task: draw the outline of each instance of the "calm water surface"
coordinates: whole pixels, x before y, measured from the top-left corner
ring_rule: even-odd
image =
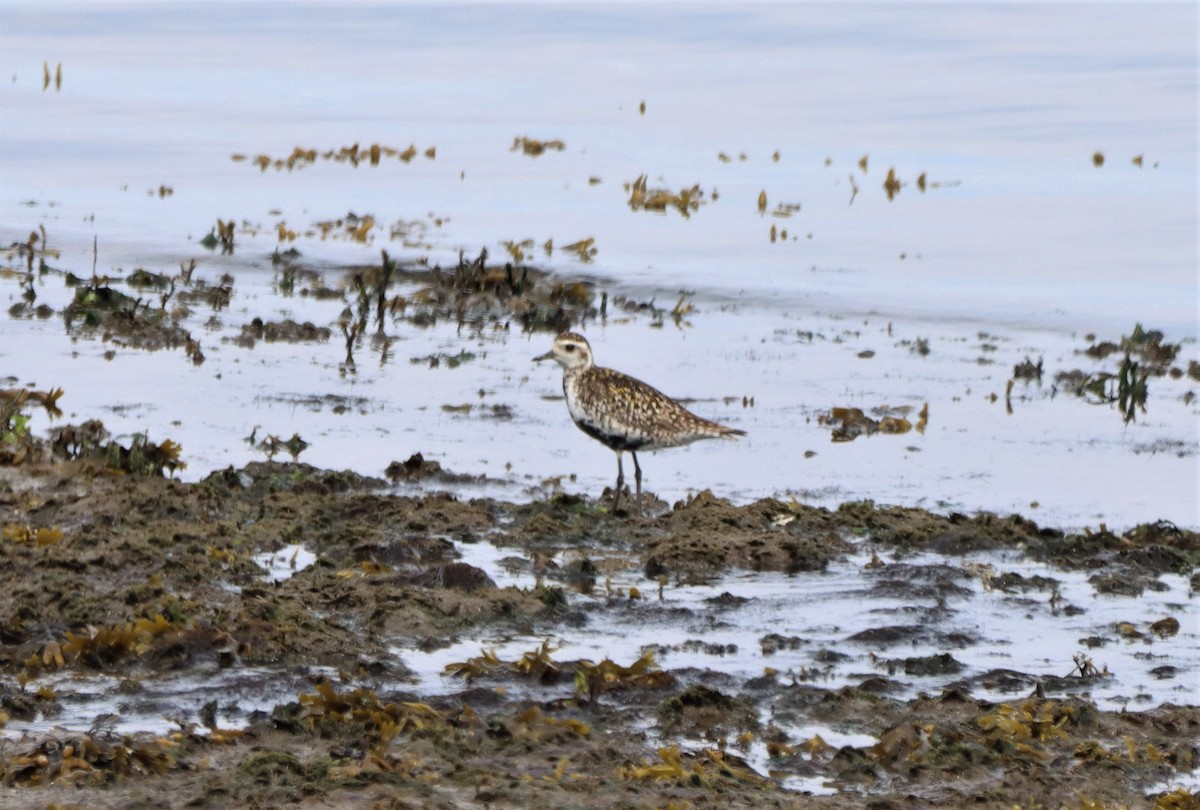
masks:
[[[553,476],[577,476],[564,487],[596,494],[614,477],[612,455],[576,431],[557,401],[558,373],[528,362],[550,339],[397,326],[390,358],[361,348],[357,374],[340,374],[341,344],[238,347],[220,341],[255,316],[335,324],[344,304],[280,296],[269,260],[280,222],[299,232],[354,211],[381,223],[368,244],[301,236],[293,245],[336,286],[346,265],[377,262],[378,252],[451,264],[460,250],[503,255],[502,241],[596,239],[597,256],[586,266],[560,249],[533,258],[559,273],[597,278],[600,289],[671,308],[683,290],[693,293],[687,323],[654,328],[644,315],[587,327],[599,360],[647,379],[705,414],[750,431],[740,444],[709,444],[644,458],[647,486],[670,500],[705,487],[741,500],[780,494],[829,505],[857,498],[940,509],[1017,511],[1064,528],[1163,519],[1200,526],[1196,381],[1152,379],[1147,412],[1126,426],[1114,409],[1050,391],[1055,372],[1115,370],[1080,354],[1093,340],[1118,340],[1139,322],[1184,345],[1177,366],[1197,358],[1197,10],[1194,4],[769,4],[763,5],[69,4],[5,2],[0,12],[0,243],[22,241],[40,224],[61,254],[51,265],[83,275],[99,273],[170,272],[195,257],[200,278],[234,275],[235,301],[213,321],[201,306],[188,324],[209,360],[194,368],[178,353],[146,354],[67,336],[60,319],[0,318],[0,375],[20,384],[63,387],[70,421],[100,417],[113,432],[179,440],[192,478],[262,456],[241,440],[254,429],[311,441],[302,461],[374,473],[417,450],[457,471],[487,475],[492,483],[471,490],[524,498]],[[931,408],[927,432],[833,444],[816,419],[832,407],[924,406]],[[233,153],[286,157],[295,146],[332,151],[354,143],[418,148],[414,160],[357,167],[324,161],[287,173],[230,160]],[[626,185],[645,173],[652,188],[701,187],[705,201],[690,217],[630,211]],[[212,255],[197,244],[219,218],[248,223],[231,258]],[[1013,365],[1043,356],[1047,380],[1015,388],[1012,415],[1002,401]],[[561,140],[566,148],[531,158],[510,149],[516,136]],[[413,358],[468,349],[477,358],[454,370],[410,363]],[[52,275],[40,281],[37,300],[61,310],[72,294]],[[16,304],[22,291],[13,276],[0,276],[0,302]],[[43,88],[43,63],[62,63],[62,89]],[[408,240],[389,239],[386,225],[419,222]],[[500,404],[512,420],[482,420],[478,408]],[[891,202],[882,187],[890,168],[904,185]],[[326,396],[349,398],[346,414],[319,403]]]

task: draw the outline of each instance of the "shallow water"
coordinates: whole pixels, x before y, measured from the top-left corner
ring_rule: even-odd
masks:
[[[256,555],[252,558],[256,564],[265,569],[266,573],[263,578],[266,582],[275,583],[283,581],[310,566],[317,560],[316,555],[303,546],[296,544],[288,544],[274,552],[266,552]]]
[[[1048,696],[1074,694],[1091,698],[1101,710],[1146,709],[1166,703],[1192,705],[1200,662],[1200,613],[1184,576],[1161,576],[1162,589],[1135,597],[1098,594],[1083,573],[1062,571],[1011,553],[978,553],[950,558],[933,554],[911,554],[870,570],[871,550],[865,546],[821,572],[798,574],[735,572],[703,585],[669,583],[657,597],[656,584],[617,560],[594,560],[604,570],[619,570],[597,586],[595,596],[571,593],[572,610],[587,617],[576,631],[462,638],[445,648],[428,652],[396,648],[395,653],[415,672],[418,693],[441,694],[458,687],[459,678],[445,674],[445,665],[468,660],[489,649],[502,661],[513,661],[549,642],[556,661],[609,659],[628,666],[652,649],[657,663],[688,683],[702,683],[728,691],[774,670],[778,683],[809,683],[824,689],[857,686],[874,678],[888,678],[887,696],[903,701],[963,683],[974,696],[999,702],[1017,702],[1031,693],[1035,682],[1049,681]],[[797,742],[819,737],[831,746],[869,747],[879,740],[856,729],[794,721],[767,709],[758,719]],[[536,578],[502,562],[510,553],[485,543],[458,545],[465,561],[489,571],[499,586],[534,587]],[[885,583],[908,585],[930,580],[929,571],[959,586],[957,592],[916,597],[911,589],[889,597],[876,591]],[[1054,588],[1004,593],[990,584],[1003,572],[1055,580],[1059,599],[1051,603]],[[950,674],[905,675],[905,660],[950,655],[962,668]],[[764,740],[731,748],[762,774],[773,768]],[[897,642],[856,642],[854,635],[899,625],[921,630]],[[780,774],[779,783],[788,789],[816,794],[832,792],[821,779]],[[1169,615],[1179,619],[1181,631],[1168,639],[1154,636],[1148,625]],[[546,700],[546,687],[502,681],[507,692]],[[1086,656],[1103,678],[1073,679],[1078,656]],[[713,740],[684,740],[696,751],[712,745]],[[632,586],[642,598],[628,598]]]
[[[336,677],[336,672],[329,668],[311,667],[304,672],[248,667],[220,669],[213,667],[205,671],[193,670],[128,679],[89,672],[63,671],[40,678],[39,685],[54,689],[63,707],[61,714],[11,722],[0,730],[0,739],[15,740],[40,736],[56,730],[59,734],[85,732],[93,728],[110,730],[119,734],[148,733],[165,735],[198,722],[198,713],[205,704],[216,700],[218,708],[217,723],[221,729],[239,729],[247,726],[251,712],[270,712],[275,706],[294,701],[301,691],[311,691],[312,678]]]
[[[234,275],[234,303],[211,324],[202,306],[187,323],[209,359],[195,369],[177,352],[148,354],[70,338],[58,320],[0,318],[0,373],[21,384],[63,387],[70,421],[99,417],[119,435],[142,431],[183,444],[187,479],[262,456],[242,440],[254,430],[310,441],[302,461],[375,473],[418,450],[452,470],[489,479],[463,491],[518,497],[561,475],[567,489],[597,495],[614,477],[612,454],[578,434],[557,401],[558,372],[528,363],[550,340],[397,324],[389,359],[360,348],[357,374],[340,374],[341,338],[316,346],[260,343],[252,351],[219,342],[257,315],[334,325],[344,304],[280,296],[268,261],[279,222],[299,231],[349,212],[423,223],[406,242],[377,231],[369,245],[301,236],[294,245],[337,286],[342,265],[376,263],[381,246],[400,258],[452,263],[459,250],[503,255],[502,240],[552,239],[561,249],[532,258],[563,274],[596,277],[600,289],[670,309],[683,289],[695,292],[689,326],[653,328],[645,316],[587,326],[599,360],[695,401],[694,410],[749,431],[747,441],[704,445],[643,458],[647,487],[669,501],[705,487],[741,501],[777,494],[827,506],[858,497],[941,510],[1018,512],[1064,528],[1164,519],[1199,526],[1197,404],[1183,402],[1194,380],[1152,379],[1148,412],[1126,427],[1114,409],[1017,383],[1012,416],[1004,412],[1004,389],[1015,363],[1044,356],[1048,371],[1114,369],[1076,354],[1096,340],[1117,340],[1139,322],[1184,345],[1181,368],[1197,356],[1196,10],[1192,5],[998,5],[520,6],[231,6],[5,3],[0,31],[0,243],[23,241],[40,224],[61,256],[49,264],[85,276],[93,269],[120,277],[137,267],[165,273],[196,257],[200,279]],[[869,408],[930,405],[927,432],[833,444],[814,418],[835,406]],[[233,153],[285,157],[296,146],[334,150],[355,142],[419,148],[413,162],[354,167],[326,162],[280,173],[229,159]],[[688,218],[630,211],[624,186],[646,172],[651,187],[702,187],[707,201]],[[196,245],[218,218],[249,222],[232,257],[215,256]],[[517,136],[564,140],[566,148],[530,158],[508,148]],[[412,364],[411,359],[466,349],[478,357],[455,370]],[[37,287],[38,301],[62,309],[71,294],[49,275]],[[509,406],[508,422],[442,410],[464,404]],[[560,246],[595,236],[596,260],[583,266]],[[62,88],[41,89],[44,62],[62,63]],[[891,203],[881,187],[889,167],[907,184]],[[0,277],[0,301],[19,301],[18,281]],[[802,206],[790,218],[771,216],[781,202]],[[350,404],[336,414],[326,397]],[[772,244],[771,225],[789,236]]]
[[[934,554],[909,554],[868,570],[871,552],[865,547],[818,573],[733,572],[706,584],[667,583],[659,599],[657,584],[630,568],[597,585],[595,596],[573,593],[571,605],[588,617],[577,634],[552,634],[557,660],[605,659],[628,665],[652,647],[661,666],[671,670],[709,670],[746,680],[761,676],[766,666],[778,671],[780,679],[810,680],[825,689],[858,684],[868,677],[886,676],[897,682],[890,696],[905,699],[1002,668],[1040,678],[1068,678],[1074,669],[1073,654],[1083,652],[1112,677],[1084,680],[1071,692],[1086,693],[1103,709],[1147,707],[1167,702],[1187,704],[1194,699],[1194,674],[1200,670],[1200,614],[1184,576],[1163,575],[1161,592],[1149,590],[1136,597],[1097,593],[1086,573],[1065,571],[1012,554],[976,553],[950,558]],[[437,692],[445,688],[444,664],[473,658],[485,646],[507,661],[539,646],[546,636],[535,633],[523,637],[467,638],[432,652],[396,651],[417,675],[420,689]],[[534,587],[533,574],[507,573],[499,561],[509,553],[485,543],[457,544],[464,561],[488,571],[499,586]],[[950,675],[914,676],[889,672],[887,662],[950,653],[964,668]],[[988,584],[1003,572],[1055,580],[1060,600],[1051,604],[1052,589],[1006,592]],[[863,631],[897,626],[915,629],[901,641],[857,642],[850,638]],[[1015,691],[975,684],[972,692],[996,701],[1022,698],[1031,688],[1023,683]],[[1180,620],[1181,632],[1163,640],[1146,631],[1150,624],[1170,615]],[[759,643],[772,634],[795,640],[767,653]],[[1179,674],[1164,678],[1150,672],[1168,662]],[[1123,622],[1135,626],[1140,636],[1121,636],[1117,628]],[[834,664],[822,662],[828,650],[846,655]],[[884,583],[906,586],[889,596]],[[629,587],[637,587],[642,599],[628,599]],[[1093,637],[1102,640],[1094,650],[1082,641]],[[930,583],[929,593],[921,596],[921,584]],[[952,581],[954,591],[940,586]]]
[[[659,597],[658,586],[622,559],[592,558],[609,576],[598,581],[593,595],[570,592],[570,607],[580,626],[501,636],[483,627],[457,637],[436,651],[394,646],[393,656],[411,672],[404,679],[367,683],[382,694],[402,693],[419,700],[459,693],[465,682],[444,669],[491,649],[501,661],[513,661],[549,642],[557,662],[609,659],[627,666],[652,649],[658,666],[677,674],[683,683],[703,682],[736,696],[743,684],[773,670],[776,683],[806,684],[830,690],[887,678],[887,696],[902,701],[964,683],[972,695],[997,702],[1019,702],[1042,680],[1051,698],[1072,694],[1090,697],[1101,710],[1144,710],[1167,703],[1191,705],[1200,664],[1200,610],[1183,576],[1162,575],[1161,587],[1136,596],[1098,594],[1084,573],[1065,571],[1028,560],[1016,552],[990,552],[951,557],[924,553],[885,558],[880,567],[869,567],[873,549],[865,543],[824,571],[796,574],[733,572],[703,584],[667,583]],[[129,681],[102,674],[65,671],[40,677],[36,686],[53,688],[64,709],[59,715],[7,722],[0,737],[18,739],[53,729],[83,731],[100,721],[117,732],[148,731],[164,734],[194,721],[202,705],[216,699],[220,728],[243,728],[254,711],[268,711],[311,690],[315,678],[338,676],[329,668],[215,668],[144,675]],[[463,561],[487,571],[499,587],[531,588],[537,584],[527,560],[507,549],[481,542],[456,545]],[[759,719],[801,742],[818,735],[832,746],[870,746],[878,740],[856,728],[815,724],[769,710]],[[571,682],[541,687],[510,674],[479,679],[477,686],[502,686],[511,699],[528,696],[538,702],[574,694]],[[960,671],[923,675],[905,674],[905,660],[948,654],[962,666]],[[293,571],[283,558],[295,558],[297,570],[311,553],[301,546],[258,562],[270,576],[284,578]],[[1054,579],[1054,587],[1004,592],[994,583],[1005,573]],[[763,773],[772,767],[763,739],[733,749]],[[911,628],[900,640],[866,642],[852,638],[861,632],[892,627]],[[1104,677],[1084,679],[1072,677],[1076,655],[1087,655]],[[826,793],[822,780],[780,776],[788,789]],[[1169,616],[1179,621],[1179,633],[1164,638],[1149,632],[1149,624]],[[713,744],[711,740],[681,740],[699,749]],[[628,598],[631,586],[642,592],[639,599]]]

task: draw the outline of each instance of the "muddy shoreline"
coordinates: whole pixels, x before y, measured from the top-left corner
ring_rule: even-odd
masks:
[[[947,515],[859,502],[828,510],[769,499],[738,507],[707,492],[673,506],[659,502],[648,519],[609,514],[602,501],[568,494],[525,504],[398,491],[382,479],[273,461],[219,471],[196,483],[110,472],[84,461],[0,469],[0,522],[8,585],[0,596],[0,730],[6,737],[0,758],[5,807],[352,806],[401,807],[957,807],[1194,807],[1200,712],[1195,700],[1105,710],[1089,698],[1089,685],[1115,677],[1084,659],[1073,672],[957,672],[953,640],[939,656],[905,657],[906,635],[919,626],[884,615],[871,633],[814,655],[832,660],[859,644],[880,652],[876,668],[839,687],[770,667],[769,650],[803,643],[779,616],[779,634],[746,638],[740,654],[764,654],[762,675],[741,679],[699,667],[674,668],[651,648],[638,660],[561,659],[549,638],[588,635],[590,606],[670,606],[672,589],[737,571],[782,572],[801,590],[833,562],[863,555],[863,575],[880,594],[942,606],[973,575],[962,554],[992,548],[1087,574],[1097,593],[1155,589],[1161,577],[1186,575],[1196,591],[1200,534],[1163,523],[1069,535],[1020,517]],[[446,667],[439,690],[417,689],[404,658],[483,631],[546,637],[520,658],[480,654]],[[267,709],[243,709],[235,688],[215,699],[154,703],[148,683],[167,677],[274,679],[284,695]],[[1164,659],[1195,630],[1168,616],[1155,626],[1112,627],[1114,640],[1136,632]],[[484,542],[502,551],[504,565],[527,572],[531,587],[496,586],[501,574],[460,561],[462,549]],[[102,704],[145,713],[139,698],[174,725],[140,732],[97,710]],[[1059,610],[1053,585],[990,573],[988,582]],[[258,555],[304,547],[313,562],[271,582]],[[740,598],[727,595],[692,613],[716,628]],[[845,732],[855,745],[795,733],[806,724]],[[903,561],[918,552],[940,555],[940,565],[906,570]],[[937,688],[904,695],[898,683],[932,675]],[[89,679],[106,676],[112,693],[100,701]],[[1195,683],[1196,672],[1187,668],[1168,677]],[[634,572],[614,584],[613,565]]]
[[[307,5],[303,16],[243,3],[234,20],[198,5],[90,4],[86,18],[21,0],[5,7],[0,264],[0,807],[761,808],[1200,809],[1200,464],[1200,357],[1195,306],[1195,197],[1195,13],[1171,4],[862,7],[835,3],[753,8],[659,5],[449,7]],[[585,335],[599,365],[632,375],[746,438],[645,458],[647,518],[610,512],[613,457],[568,418],[559,370],[532,363],[564,329]]]

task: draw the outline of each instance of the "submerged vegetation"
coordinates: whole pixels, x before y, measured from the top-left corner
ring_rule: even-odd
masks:
[[[673,208],[686,219],[698,210],[701,205],[706,202],[704,193],[698,183],[689,188],[684,188],[677,192],[661,188],[649,188],[647,174],[642,174],[632,182],[625,184],[625,189],[629,194],[628,206],[634,211],[646,211],[654,213],[665,213],[668,208]]]
[[[63,313],[68,332],[86,332],[94,334],[118,347],[151,350],[182,348],[184,353],[193,364],[202,365],[205,358],[199,342],[179,323],[188,313],[186,306],[168,312],[168,303],[176,291],[175,284],[182,275],[169,278],[155,277],[152,285],[160,290],[157,304],[130,296],[110,286],[110,280],[94,277],[87,283],[76,287],[74,300]],[[150,286],[147,273],[135,276],[128,283],[135,288]],[[180,304],[187,299],[181,294]]]
[[[383,251],[380,265],[349,270],[342,288],[324,287],[320,276],[298,265],[299,252],[277,253],[271,258],[278,271],[278,290],[285,295],[295,294],[297,279],[309,278],[316,282],[300,289],[300,294],[321,300],[352,301],[335,321],[345,340],[344,371],[354,371],[354,352],[368,337],[387,360],[390,341],[387,325],[402,322],[423,328],[448,320],[473,329],[508,328],[514,322],[524,331],[562,331],[598,316],[591,283],[564,282],[518,260],[501,265],[489,264],[486,248],[472,261],[460,254],[457,265],[447,269],[417,261],[402,266]],[[7,258],[24,262],[24,270],[9,270],[25,287],[24,302],[9,309],[12,317],[26,317],[37,296],[35,281],[47,275],[59,275],[68,288],[74,288],[73,298],[61,313],[69,335],[100,339],[116,347],[148,351],[178,349],[196,366],[205,362],[205,354],[198,339],[184,325],[201,305],[215,314],[228,307],[234,296],[234,277],[225,273],[214,283],[196,275],[196,261],[182,262],[178,273],[156,273],[140,267],[119,278],[94,272],[88,278],[49,266],[45,260],[59,255],[46,247],[45,229],[12,246]],[[256,318],[242,327],[240,336],[223,340],[250,350],[258,341],[325,342],[333,335],[329,326],[285,320],[277,323]],[[323,224],[323,235],[345,229],[350,238],[366,242],[376,225],[374,218],[351,215],[344,221]],[[234,251],[237,228],[234,220],[220,220],[200,244],[230,255]],[[585,239],[562,248],[587,261],[595,254],[594,239]],[[44,306],[37,308],[38,317],[48,317],[54,310]],[[402,294],[394,289],[400,284],[410,289]]]
[[[929,413],[929,406],[926,402],[919,411],[915,425],[907,418],[913,409],[909,406],[882,406],[872,409],[872,416],[867,416],[860,408],[833,407],[828,414],[819,414],[818,423],[832,427],[831,437],[833,442],[845,442],[854,440],[860,436],[878,433],[893,435],[905,434],[914,429],[919,433],[924,433],[928,425]]]
[[[559,151],[565,150],[565,143],[560,140],[543,140],[535,139],[524,136],[517,136],[515,139],[510,151],[519,151],[528,156],[537,156],[543,154],[548,150]]]
[[[355,169],[360,165],[378,166],[385,160],[395,160],[407,164],[420,154],[432,161],[436,156],[436,147],[429,147],[420,152],[416,146],[411,144],[403,150],[394,147],[373,143],[364,147],[357,143],[335,149],[319,150],[297,146],[287,157],[275,158],[265,154],[259,154],[251,158],[241,153],[232,154],[231,159],[236,162],[249,162],[265,173],[270,167],[277,171],[302,169],[320,160],[351,165]]]
[[[63,394],[62,388],[46,392],[21,388],[17,389],[0,389],[0,465],[18,465],[39,454],[40,444],[29,431],[30,414],[26,412],[29,404],[39,405],[51,419],[61,416],[62,412],[57,403]]]
[[[138,267],[122,279],[98,274],[93,266],[90,278],[82,277],[71,271],[53,267],[45,260],[59,257],[59,253],[46,247],[45,228],[31,234],[27,243],[13,245],[6,258],[23,260],[27,268],[23,271],[0,267],[0,276],[16,274],[24,287],[23,301],[8,310],[11,317],[25,317],[37,296],[35,281],[45,283],[46,277],[59,277],[66,288],[74,290],[72,300],[61,313],[68,334],[74,336],[97,337],[118,347],[150,350],[182,348],[186,356],[196,365],[202,364],[205,358],[199,342],[180,324],[192,314],[189,305],[201,299],[216,310],[229,302],[229,286],[207,291],[204,281],[192,279],[195,262],[181,263],[179,273],[160,275]],[[39,318],[47,318],[54,312],[48,305],[41,305],[34,310]],[[126,284],[132,293],[125,293],[113,285]]]
[[[0,390],[0,467],[30,465],[50,461],[82,461],[96,463],[106,470],[144,476],[171,473],[186,467],[179,445],[170,439],[157,443],[150,441],[145,434],[133,434],[126,445],[112,439],[99,420],[90,420],[79,425],[67,425],[51,429],[48,438],[39,438],[29,431],[30,415],[25,407],[31,403],[40,405],[50,419],[63,416],[58,403],[64,392],[61,388],[46,392],[25,389]]]
[[[357,304],[351,317],[358,323],[362,335],[372,318],[376,329],[383,329],[386,315],[417,327],[430,327],[445,319],[472,329],[507,328],[514,322],[524,331],[559,332],[597,316],[591,285],[581,282],[564,282],[527,265],[489,263],[489,255],[485,248],[473,261],[460,254],[457,264],[450,268],[399,267],[384,250],[381,265],[355,272],[352,278],[357,295]],[[417,286],[410,294],[389,296],[387,287],[393,280]]]
[[[1119,342],[1102,341],[1091,345],[1081,353],[1095,360],[1104,360],[1113,355],[1123,355],[1117,370],[1087,373],[1077,370],[1060,372],[1055,377],[1056,383],[1077,396],[1098,404],[1114,404],[1126,423],[1134,421],[1138,413],[1146,413],[1150,378],[1167,376],[1182,377],[1184,372],[1172,366],[1180,351],[1180,345],[1165,342],[1164,334],[1155,330],[1145,330],[1139,322],[1128,336],[1123,336]]]

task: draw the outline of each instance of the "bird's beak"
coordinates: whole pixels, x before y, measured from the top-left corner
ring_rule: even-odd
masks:
[[[554,359],[554,355],[552,350],[533,358],[533,362],[541,362],[541,361]]]

